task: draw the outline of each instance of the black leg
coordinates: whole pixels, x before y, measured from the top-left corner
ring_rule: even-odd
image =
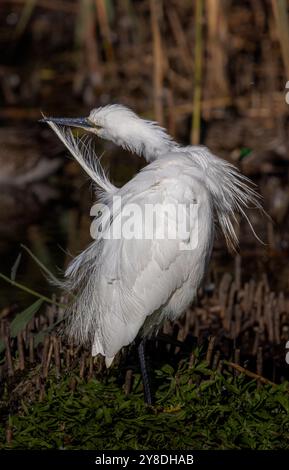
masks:
[[[138,352],[140,365],[143,384],[144,392],[144,400],[148,405],[152,405],[153,401],[153,398],[151,384],[150,378],[145,355],[145,340],[143,339],[142,338],[138,346]]]

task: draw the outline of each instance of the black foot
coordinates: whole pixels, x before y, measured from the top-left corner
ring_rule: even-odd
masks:
[[[144,392],[144,400],[146,404],[151,405],[153,404],[153,397],[151,383],[146,359],[145,354],[145,340],[143,339],[139,342],[138,351],[140,365],[143,384]]]

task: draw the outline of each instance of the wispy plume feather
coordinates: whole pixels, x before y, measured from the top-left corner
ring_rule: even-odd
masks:
[[[261,196],[256,192],[254,183],[248,178],[239,172],[237,168],[228,162],[213,155],[206,147],[186,147],[186,150],[190,151],[195,165],[198,165],[202,170],[204,181],[210,191],[218,223],[223,233],[229,250],[236,251],[239,243],[238,237],[236,231],[236,227],[238,224],[237,213],[246,219],[253,234],[260,243],[263,243],[255,232],[246,212],[249,209],[255,208],[267,215],[264,210],[261,203]]]
[[[48,121],[49,125],[64,144],[72,155],[78,162],[91,179],[95,182],[98,188],[100,188],[105,193],[113,194],[117,189],[109,180],[100,164],[97,156],[93,147],[91,138],[87,135],[75,137],[69,127],[59,126],[52,122]]]

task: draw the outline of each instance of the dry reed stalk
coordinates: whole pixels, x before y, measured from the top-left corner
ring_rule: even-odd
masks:
[[[28,325],[26,325],[26,326],[22,331],[22,339],[25,347],[27,346],[28,342],[29,334],[28,329]]]
[[[125,376],[124,391],[125,395],[129,395],[132,389],[133,377],[133,373],[132,369],[128,369],[126,372]]]
[[[234,307],[235,313],[234,311],[235,317],[235,331],[234,336],[236,340],[239,335],[241,330],[242,318],[242,311],[239,305],[235,305],[235,309]]]
[[[100,72],[99,53],[97,45],[97,40],[95,30],[95,18],[93,14],[93,0],[86,0],[87,8],[86,6],[85,13],[86,18],[85,27],[85,38],[84,38],[86,57],[88,66],[90,73],[90,79],[92,84],[94,85],[98,84],[101,80],[100,76]]]
[[[153,77],[154,99],[154,109],[155,119],[162,125],[164,125],[163,98],[163,87],[164,71],[163,56],[161,35],[159,22],[160,16],[160,11],[161,5],[160,1],[150,0],[151,27],[152,31],[153,47]]]
[[[267,274],[266,273],[265,271],[262,275],[262,280],[264,287],[265,293],[268,294],[270,293],[270,288]]]
[[[256,306],[256,311],[255,318],[258,323],[260,323],[260,321],[262,314],[262,299],[263,301],[262,294],[263,286],[262,282],[259,282],[256,290],[254,298],[254,302]]]
[[[209,340],[208,349],[207,348],[206,359],[206,363],[207,361],[208,366],[210,366],[212,358],[213,352],[215,341],[216,340],[215,336],[211,336]]]
[[[80,362],[79,376],[82,380],[84,378],[86,362],[86,352],[83,352],[81,355]]]
[[[275,342],[278,344],[280,344],[281,339],[280,338],[280,318],[279,303],[277,299],[274,299],[273,308],[274,315],[273,320],[274,338]]]
[[[231,322],[231,326],[229,334],[230,338],[234,341],[233,342],[235,348],[236,338],[236,320],[232,320]]]
[[[79,48],[83,49],[82,60],[79,61],[79,66],[78,73],[75,74],[74,81],[74,87],[75,91],[80,91],[83,85],[84,80],[88,77],[91,85],[92,85],[92,89],[97,86],[102,82],[103,76],[95,28],[96,21],[94,5],[94,0],[80,0],[80,14],[78,15],[77,32],[77,36],[76,41]]]
[[[175,8],[172,6],[166,9],[166,13],[168,17],[169,23],[175,40],[178,47],[178,52],[183,63],[185,69],[190,75],[194,73],[194,66],[193,61],[191,55],[191,51],[188,46],[186,35],[180,21],[179,16]]]
[[[81,351],[83,347],[81,346],[83,345],[79,345],[72,348],[72,357],[77,358]]]
[[[232,282],[230,289],[228,300],[228,303],[225,310],[224,323],[224,327],[229,333],[231,330],[232,317],[234,304],[234,299],[236,291],[236,287],[235,282]]]
[[[57,316],[57,307],[55,303],[54,303],[50,306],[48,306],[46,311],[47,313],[48,320],[49,326],[52,326],[56,320]],[[54,293],[52,296],[52,301],[55,302],[56,302],[56,296]]]
[[[191,355],[190,355],[188,368],[191,369],[192,369],[196,361],[196,357],[194,351],[192,351]],[[192,385],[192,379],[189,379],[189,385]]]
[[[17,335],[17,345],[19,360],[19,369],[23,371],[25,368],[25,356],[24,352],[23,339],[22,332],[19,332]]]
[[[186,315],[184,319],[183,332],[183,341],[185,341],[190,331],[190,322],[187,317]]]
[[[276,386],[276,384],[274,383],[262,376],[252,372],[246,369],[238,364],[236,364],[233,362],[228,361],[224,361],[225,364],[230,367],[238,371],[239,372],[244,374],[249,377],[259,381],[264,384],[269,384],[273,386]]]
[[[11,313],[11,309],[9,307],[5,307],[7,308],[2,309],[0,313],[0,320],[4,319],[6,317]]]
[[[289,328],[286,324],[282,326],[281,333],[281,339],[282,341],[286,341],[287,343],[289,336]]]
[[[226,273],[225,273],[222,278],[220,282],[218,292],[218,296],[221,307],[225,310],[225,307],[227,303],[227,300],[228,292],[230,288],[232,282],[232,278],[230,274]]]
[[[267,220],[267,232],[268,246],[269,246],[271,251],[275,249],[276,249],[276,242],[274,228],[273,222],[269,220],[268,222]]]
[[[255,336],[253,345],[252,354],[254,356],[256,356],[258,350],[260,339],[260,334],[259,327],[258,327],[255,332]]]
[[[248,313],[249,309],[249,284],[247,283],[245,283],[242,294],[242,305],[243,311],[246,315]]]
[[[184,325],[183,325],[179,322],[178,321],[179,329],[177,336],[177,341],[184,342],[185,339],[187,335],[187,333]],[[180,350],[181,349],[180,346],[176,346],[175,350],[175,354],[177,354]]]
[[[259,376],[262,376],[263,370],[263,351],[262,347],[258,347],[257,354],[256,371]]]
[[[13,438],[13,433],[12,428],[10,424],[8,424],[5,431],[6,442],[9,446],[12,442]]]
[[[228,55],[228,51],[226,49],[228,46],[228,37],[227,14],[226,2],[220,2],[213,0],[206,0],[206,19],[208,42],[207,46],[208,54],[207,65],[208,69],[207,76],[208,85],[206,88],[210,96],[215,95],[225,96],[229,94],[229,88],[226,73],[226,68]],[[210,113],[208,113],[208,118],[210,118]]]
[[[47,318],[48,322],[49,327],[50,326],[53,325],[54,321],[54,314],[52,306],[48,306],[45,313],[46,313]]]
[[[38,397],[39,402],[43,402],[45,395],[45,386],[44,382],[40,381],[39,388],[39,399]]]
[[[65,357],[66,363],[66,367],[67,371],[69,369],[71,364],[70,357],[70,348],[67,348],[66,350]]]
[[[45,329],[49,326],[48,319],[45,314],[39,316],[40,322],[40,329],[44,330]]]
[[[29,335],[28,342],[29,342],[31,332],[35,329],[35,320],[33,317],[29,322],[27,326],[27,331]]]
[[[34,339],[33,335],[30,335],[29,340],[29,347],[28,345],[29,351],[29,363],[32,364],[35,362],[34,349]]]
[[[0,324],[0,338],[3,339],[6,334],[6,330],[7,320],[5,319],[1,319]]]
[[[163,333],[166,335],[171,335],[173,331],[172,323],[168,320],[166,320],[163,325]]]
[[[224,365],[224,360],[220,360],[217,368],[218,373],[220,373],[221,375]]]
[[[246,312],[250,314],[251,317],[253,307],[254,297],[256,286],[256,284],[254,280],[250,280],[249,284],[248,301],[248,312]]]
[[[235,348],[234,355],[234,363],[239,364],[240,364],[240,350],[238,347],[236,350]],[[240,375],[239,374],[239,372],[235,370],[235,372],[234,370],[236,376]]]
[[[236,348],[234,352],[234,361],[236,364],[240,364],[240,349],[238,348]]]
[[[100,375],[102,372],[105,366],[104,365],[104,358],[102,356],[98,356],[98,357],[93,358],[94,362],[94,364],[96,367],[96,375]]]
[[[194,331],[193,329],[194,336],[199,337],[200,329],[200,324],[199,317],[200,316],[196,315],[194,325]]]
[[[35,378],[35,385],[37,390],[40,390],[41,380],[41,376],[39,375],[38,374]]]
[[[90,354],[89,359],[89,367],[88,376],[88,380],[92,379],[93,375],[93,371],[94,361],[92,356]]]
[[[265,313],[264,311],[265,322],[267,326],[268,336],[269,341],[273,343],[274,341],[274,334],[273,315],[273,309],[274,293],[270,293],[267,297],[267,301],[265,305]]]
[[[203,0],[195,0],[195,33],[194,56],[194,85],[193,108],[192,124],[191,135],[191,143],[194,145],[198,145],[200,141],[201,121],[201,114],[202,110],[201,105],[202,83],[202,57],[203,51],[202,42],[202,31],[203,9]]]
[[[196,357],[194,352],[193,350],[190,356],[189,363],[189,368],[192,368],[195,363],[196,359]]]
[[[5,349],[5,353],[8,371],[8,376],[12,377],[13,375],[14,377],[14,369],[12,355],[11,351],[10,338],[10,331],[9,326],[6,322],[5,324],[4,341]]]
[[[107,61],[108,62],[114,62],[115,59],[111,36],[111,32],[108,15],[107,8],[105,0],[95,0],[99,26],[104,45],[104,49]]]
[[[48,352],[49,350],[50,338],[49,336],[45,336],[44,341],[42,353],[42,357],[41,361],[42,371],[47,360]]]
[[[264,31],[266,24],[266,9],[264,8],[263,1],[261,0],[255,0],[250,4],[252,5],[252,9],[253,11],[255,24],[259,31],[262,32]]]
[[[43,351],[42,360],[42,376],[43,378],[47,378],[50,364],[53,350],[53,344],[50,336],[49,336],[45,338]]]
[[[38,317],[37,316],[34,320],[34,326],[36,331],[38,331],[40,328],[40,318]]]
[[[278,307],[280,315],[284,313],[285,311],[286,313],[286,306],[284,294],[283,292],[280,292],[278,296]]]
[[[288,2],[285,0],[271,0],[273,12],[275,18],[277,34],[278,34],[281,48],[282,57],[284,65],[285,73],[288,80],[289,78],[289,31],[288,8]]]
[[[278,70],[278,65],[276,55],[272,49],[272,43],[269,37],[267,38],[263,38],[261,48],[262,46],[262,55],[263,57],[262,61],[264,64],[263,70],[265,83],[266,83],[267,97],[265,95],[266,102],[264,104],[267,109],[271,111],[271,118],[268,119],[267,122],[271,121],[271,126],[278,124],[274,120],[274,102],[271,98],[271,96],[278,87],[278,82],[276,74]]]
[[[175,114],[174,110],[175,106],[174,100],[173,93],[171,89],[167,89],[166,91],[167,107],[167,112],[168,116],[167,121],[167,126],[169,134],[174,137],[176,136],[176,125]]]
[[[62,340],[62,337],[59,335],[57,335],[57,336],[59,347],[60,357],[64,352],[64,348]],[[62,361],[63,363],[63,360]]]
[[[241,290],[241,257],[240,255],[236,255],[235,260],[235,274],[234,278],[235,280],[236,290],[239,291]]]
[[[3,364],[4,365],[0,365],[0,381],[2,382],[3,379],[4,381],[5,371],[5,365]]]
[[[69,383],[69,387],[72,392],[74,392],[75,391],[77,386],[77,382],[75,377],[72,377]]]
[[[69,349],[70,366],[72,365],[75,355],[75,351],[73,342],[71,341],[69,344],[68,350]]]
[[[193,311],[190,307],[186,312],[185,317],[186,328],[189,328],[190,331],[194,325],[195,321],[195,314],[194,316]]]
[[[220,351],[216,351],[216,352],[213,358],[212,364],[212,368],[213,370],[217,370],[218,364],[219,364],[220,356]]]
[[[61,296],[59,300],[60,306],[57,306],[56,311],[56,320],[59,321],[63,319],[65,314],[66,310],[64,306],[67,305],[68,301],[67,296]]]
[[[131,4],[131,0],[121,0],[119,3],[119,8],[116,14],[127,20],[121,24],[121,29],[122,45],[126,48],[128,48],[130,44],[130,36],[134,33],[134,29],[138,26],[137,18],[136,18]]]
[[[265,318],[264,316],[260,316],[258,324],[259,326],[260,336],[263,335],[264,335],[265,331]],[[264,310],[265,312],[265,309]]]
[[[52,339],[54,354],[55,361],[56,375],[58,377],[60,377],[61,369],[61,363],[60,352],[60,348],[59,339],[54,335],[53,334]]]
[[[44,373],[44,377],[47,378],[49,372],[49,368],[51,363],[52,356],[54,348],[53,342],[51,337],[50,339],[50,343],[47,357],[47,361],[45,365]]]
[[[255,325],[255,322],[253,318],[251,320],[250,316],[246,321],[244,321],[242,325],[240,330],[240,334],[251,328]]]

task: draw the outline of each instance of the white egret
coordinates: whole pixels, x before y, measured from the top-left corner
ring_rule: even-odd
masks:
[[[111,210],[114,196],[120,196],[123,206],[136,203],[143,211],[145,205],[152,204],[176,206],[180,205],[197,204],[199,213],[192,216],[189,235],[183,235],[182,229],[175,238],[135,237],[104,238],[104,233],[120,224],[121,209],[114,210],[108,218],[101,209],[96,215],[93,235],[95,239],[90,246],[72,261],[65,274],[66,278],[65,287],[77,295],[69,308],[69,334],[78,341],[92,344],[92,356],[99,354],[105,356],[106,365],[110,366],[117,352],[130,343],[139,335],[145,337],[158,330],[165,319],[174,320],[184,313],[195,297],[206,270],[211,253],[214,237],[215,227],[219,226],[224,235],[229,248],[235,248],[238,243],[235,227],[238,213],[246,217],[245,211],[251,205],[260,209],[259,197],[248,178],[240,174],[234,166],[212,154],[207,148],[200,146],[180,146],[157,123],[142,119],[131,110],[121,105],[110,105],[92,110],[88,118],[44,118],[83,168],[99,188],[98,199]],[[88,133],[110,141],[145,158],[148,164],[124,186],[118,188],[111,183],[102,169],[87,139],[75,137],[69,127],[83,128]],[[178,229],[178,219],[169,214],[156,219],[154,228],[156,232],[165,219],[170,228]],[[194,246],[189,246],[194,237]],[[190,212],[184,210],[189,218]]]

